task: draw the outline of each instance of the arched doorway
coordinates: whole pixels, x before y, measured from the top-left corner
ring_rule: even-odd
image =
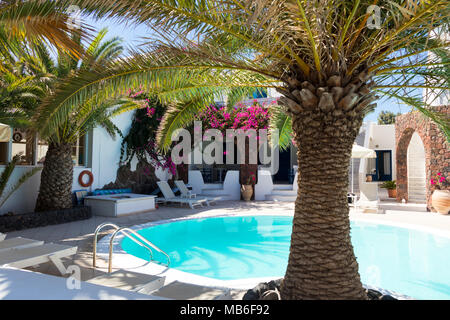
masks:
[[[426,203],[426,176],[425,153],[425,149],[422,140],[417,132],[414,132],[411,137],[410,142],[407,149],[407,172],[408,194],[408,198],[410,202]]]

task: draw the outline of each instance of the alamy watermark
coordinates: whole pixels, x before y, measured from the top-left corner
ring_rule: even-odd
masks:
[[[65,274],[69,274],[69,276],[66,280],[66,285],[67,289],[72,290],[76,289],[79,290],[81,289],[81,270],[79,266],[77,265],[71,265],[66,268],[66,270]]]
[[[365,13],[370,14],[370,16],[368,19],[366,24],[367,28],[372,29],[381,29],[381,9],[379,6],[375,5],[369,5]]]
[[[270,131],[270,138],[267,129],[250,129],[246,130],[240,129],[228,129],[223,132],[217,129],[208,129],[203,134],[201,121],[194,121],[193,139],[190,131],[183,129],[178,129],[171,135],[171,142],[179,142],[172,148],[171,157],[174,164],[205,164],[209,165],[216,164],[224,164],[224,155],[225,157],[225,164],[229,165],[234,164],[259,164],[267,167],[271,174],[277,174],[279,167],[279,132],[275,129]]]
[[[81,10],[79,6],[75,5],[70,5],[66,10],[66,14],[68,15],[67,24],[69,29],[72,30],[77,29],[81,29]]]

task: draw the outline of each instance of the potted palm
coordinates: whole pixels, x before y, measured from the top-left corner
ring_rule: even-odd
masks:
[[[393,181],[387,181],[383,182],[381,186],[379,187],[387,189],[389,198],[395,198],[397,197],[396,186],[396,182],[395,180]]]
[[[431,198],[432,200],[432,205],[435,210],[439,213],[445,215],[449,213],[450,209],[450,190],[443,190],[444,185],[447,183],[446,178],[439,172],[436,177],[430,180],[431,185],[435,187]]]

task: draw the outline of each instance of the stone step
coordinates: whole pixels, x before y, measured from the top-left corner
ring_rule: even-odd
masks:
[[[162,287],[165,282],[165,276],[156,276],[145,274],[122,270],[119,270],[112,273],[102,275],[91,279],[85,282],[104,286],[118,288],[118,289],[132,291],[147,294]]]
[[[222,192],[223,193],[203,193],[200,195],[197,196],[199,197],[203,197],[220,198],[216,201],[233,200],[232,196],[228,194],[226,194]]]
[[[289,202],[294,202],[296,199],[296,195],[282,195],[270,194],[265,196],[265,200],[270,201]]]
[[[274,184],[273,186],[273,190],[291,190],[293,189],[293,185],[291,184]]]
[[[404,204],[402,203],[391,202],[385,203],[382,200],[379,204],[379,207],[385,210],[404,211],[413,211],[426,212],[427,208],[426,203],[419,203],[411,201],[408,201],[410,202]]]

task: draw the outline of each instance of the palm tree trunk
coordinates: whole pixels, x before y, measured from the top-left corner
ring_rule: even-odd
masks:
[[[350,91],[347,87],[335,89],[341,82],[334,77],[327,84],[314,87],[305,81],[298,90],[284,100],[292,117],[292,127],[295,141],[298,147],[298,194],[296,199],[288,267],[281,288],[282,299],[367,299],[358,271],[358,267],[350,237],[349,207],[347,199],[349,167],[352,146],[361,125],[364,114],[364,108],[374,99],[367,91],[367,87],[363,87],[361,93],[356,90],[364,85],[361,80],[354,81]],[[338,82],[331,86],[330,82]],[[347,91],[351,98],[345,95]]]
[[[43,211],[56,210],[70,208],[72,207],[72,193],[73,171],[73,163],[71,155],[72,151],[72,145],[66,144],[58,145],[51,142],[46,154],[41,175],[41,180],[40,187],[35,209],[36,212]]]

